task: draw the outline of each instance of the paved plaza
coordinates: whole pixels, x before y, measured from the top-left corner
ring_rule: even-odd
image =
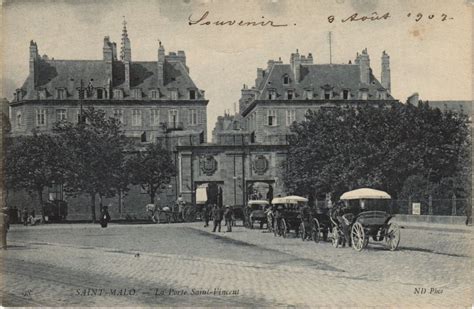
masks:
[[[111,224],[106,230],[91,224],[64,224],[29,227],[12,226],[8,236],[9,248],[3,254],[3,306],[34,306],[39,305],[62,306],[148,306],[152,305],[175,306],[331,306],[444,306],[469,306],[472,302],[472,234],[469,228],[453,228],[405,225],[402,231],[399,251],[392,252],[377,243],[370,243],[367,250],[360,252],[347,248],[333,248],[330,243],[316,243],[295,238],[284,239],[258,229],[250,230],[237,226],[232,233],[213,233],[198,223],[129,225]]]

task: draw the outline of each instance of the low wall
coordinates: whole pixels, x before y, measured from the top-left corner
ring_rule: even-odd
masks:
[[[398,214],[394,216],[396,221],[402,222],[425,223],[451,224],[458,225],[465,225],[466,216],[452,216],[418,215],[410,215]]]

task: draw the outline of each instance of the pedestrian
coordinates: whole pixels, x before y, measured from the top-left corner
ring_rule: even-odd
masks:
[[[221,228],[222,214],[221,210],[218,206],[214,204],[212,212],[213,222],[214,223],[213,232],[216,232],[216,229],[218,229],[218,232],[221,232]]]
[[[208,227],[209,225],[209,212],[210,214],[209,207],[209,206],[206,202],[203,207],[202,214],[203,220],[205,224],[204,223],[204,227]]]
[[[472,206],[468,205],[467,205],[465,209],[466,220],[465,223],[466,226],[469,225],[470,221],[471,221],[472,211]]]
[[[185,201],[180,193],[177,199],[176,203],[178,207],[178,209],[179,215],[181,220],[184,221],[184,210],[186,202]]]
[[[0,246],[1,244],[1,249],[7,250],[7,233],[9,229],[9,223],[8,208],[4,207],[1,212],[0,215],[0,226],[1,236],[0,234],[1,241]]]
[[[28,222],[28,211],[26,207],[24,207],[22,213],[22,220],[24,225],[27,226]]]
[[[227,232],[232,232],[233,213],[233,212],[232,208],[228,205],[224,206],[226,207],[224,214],[225,223],[227,227]]]
[[[108,206],[103,206],[102,208],[100,220],[100,224],[102,228],[106,228],[110,219],[110,215],[108,211],[108,208],[112,206],[112,205],[110,202]]]

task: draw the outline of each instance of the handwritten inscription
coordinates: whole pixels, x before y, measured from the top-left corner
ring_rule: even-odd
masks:
[[[266,19],[263,15],[260,20],[226,19],[213,18],[208,10],[203,13],[195,16],[192,13],[188,18],[188,26],[212,26],[229,27],[233,26],[240,27],[277,28],[281,27],[296,26],[296,23],[283,23],[268,19]],[[329,15],[326,20],[330,23],[339,22],[347,24],[358,22],[378,22],[392,19],[393,17],[390,12],[386,12],[380,13],[375,11],[369,14],[361,14],[356,12],[341,18],[334,15]],[[425,14],[420,12],[414,13],[409,12],[404,16],[410,20],[416,22],[425,21],[438,21],[443,22],[453,20],[455,18],[444,13],[437,14],[433,13]]]
[[[277,23],[272,20],[268,20],[262,15],[262,20],[258,21],[237,20],[233,19],[227,20],[213,20],[209,18],[209,11],[206,11],[195,20],[191,14],[188,18],[188,24],[191,26],[195,25],[204,26],[229,26],[258,27],[256,26],[265,27],[287,27],[289,24],[281,24]]]

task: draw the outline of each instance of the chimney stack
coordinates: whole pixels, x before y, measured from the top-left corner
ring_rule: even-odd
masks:
[[[37,44],[32,40],[31,39],[30,44],[29,68],[29,72],[30,84],[29,82],[30,89],[27,90],[34,90],[37,82],[37,78],[38,74],[36,67],[36,63],[40,57],[39,54]]]
[[[164,47],[161,42],[160,40],[159,43],[158,54],[157,69],[157,73],[158,87],[162,87],[164,84],[164,69],[165,55],[165,51]]]
[[[384,51],[383,52],[381,60],[381,83],[384,88],[387,89],[388,93],[392,92],[391,91],[391,81],[390,62],[390,58],[388,54]]]
[[[368,84],[370,83],[370,70],[371,72],[370,65],[370,60],[369,56],[367,52],[367,48],[365,48],[362,52],[356,59],[356,63],[358,63],[360,68],[360,79],[361,83]]]
[[[291,68],[293,72],[294,76],[294,80],[296,84],[298,84],[300,80],[301,60],[301,58],[298,50],[297,48],[296,53],[291,53],[290,62]]]
[[[130,77],[131,55],[131,46],[127,31],[125,18],[123,24],[123,28],[121,42],[121,60],[123,61],[124,65],[125,76],[124,88],[127,93],[127,95],[130,91]]]

